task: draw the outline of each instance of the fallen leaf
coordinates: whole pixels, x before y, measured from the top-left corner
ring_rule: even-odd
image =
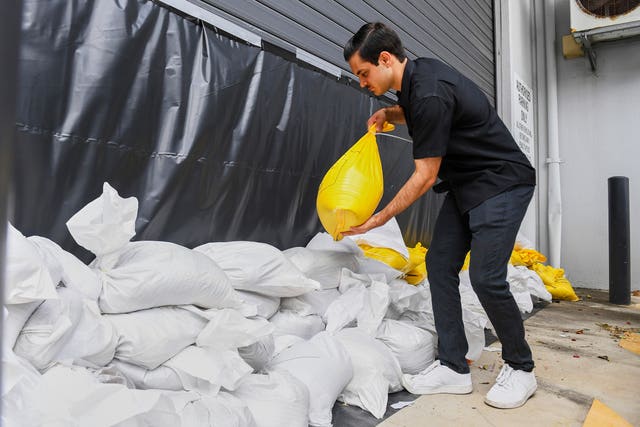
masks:
[[[576,354],[575,355],[574,353],[573,358],[580,358],[580,356]]]
[[[640,296],[640,290],[634,290],[633,292],[632,290],[632,295],[635,296]]]
[[[576,333],[577,334],[584,334],[584,330],[582,328],[581,330],[577,330]]]
[[[602,356],[596,356],[599,358],[604,360],[609,361],[609,360],[608,356],[604,355]]]

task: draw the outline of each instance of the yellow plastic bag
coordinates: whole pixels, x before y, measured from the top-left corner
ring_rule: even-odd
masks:
[[[509,262],[515,266],[525,266],[529,268],[533,265],[537,263],[541,263],[546,261],[547,259],[544,255],[537,251],[533,249],[527,249],[516,246],[513,251]]]
[[[566,278],[564,274],[564,270],[560,268],[555,268],[551,266],[547,266],[540,263],[537,263],[532,265],[531,269],[535,271],[541,278],[546,288],[551,294],[554,299],[573,301],[578,301],[579,297],[575,293],[570,283]]]
[[[422,282],[426,278],[427,274],[425,258],[427,250],[418,242],[417,245],[413,248],[408,247],[410,258],[405,269],[406,273],[404,278],[409,284],[416,285]]]
[[[403,271],[407,263],[407,259],[401,254],[394,249],[383,247],[374,247],[363,243],[358,245],[363,251],[364,255],[368,257],[384,263],[397,270]]]
[[[324,177],[320,185],[317,198],[317,211],[321,222],[326,231],[336,240],[341,240],[343,232],[363,223],[373,214],[382,197],[383,191],[383,182],[382,167],[375,135],[375,125],[370,128],[368,132],[345,153],[329,170]],[[394,129],[393,125],[385,123],[383,131],[390,131]]]

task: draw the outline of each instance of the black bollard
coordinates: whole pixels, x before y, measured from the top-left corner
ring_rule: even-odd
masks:
[[[631,304],[630,279],[630,225],[629,202],[629,177],[615,176],[608,179],[609,225],[609,303],[627,305]]]

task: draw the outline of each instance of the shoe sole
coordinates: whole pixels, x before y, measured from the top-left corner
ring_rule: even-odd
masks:
[[[535,388],[529,392],[524,399],[516,402],[510,403],[506,403],[496,402],[489,399],[485,397],[484,402],[488,405],[500,409],[512,409],[520,407],[524,405],[527,401],[535,392],[537,388]]]
[[[402,384],[407,391],[413,394],[420,395],[445,394],[459,394],[459,395],[471,393],[473,391],[472,384],[466,385],[455,385],[441,386],[437,388],[431,389],[426,389],[414,388],[403,379]]]

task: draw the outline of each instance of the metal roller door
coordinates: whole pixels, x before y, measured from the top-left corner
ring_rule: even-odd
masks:
[[[342,47],[352,34],[365,22],[380,21],[390,24],[400,35],[410,58],[425,56],[438,58],[456,68],[479,85],[493,104],[495,100],[495,79],[493,2],[489,0],[463,0],[455,2],[443,0],[396,0],[392,1],[336,0],[189,0],[228,20],[261,36],[263,41],[295,53],[301,58],[307,53],[327,62],[327,72],[354,78],[342,57]]]

